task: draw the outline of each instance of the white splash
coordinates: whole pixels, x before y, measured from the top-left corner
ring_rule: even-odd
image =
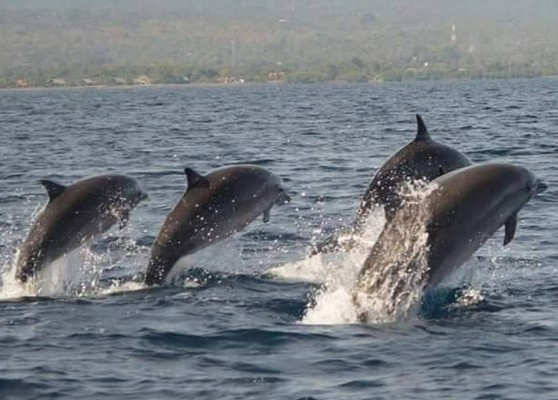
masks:
[[[394,322],[408,317],[415,309],[422,295],[425,278],[428,269],[427,256],[428,252],[426,227],[429,211],[424,200],[437,186],[427,185],[422,180],[411,183],[407,183],[402,186],[400,194],[404,200],[404,204],[381,234],[363,265],[363,269],[353,289],[353,299],[358,309],[359,319],[372,323]]]
[[[426,243],[427,235],[425,231],[423,199],[434,190],[433,184],[425,187],[424,181],[402,186],[401,190],[407,204],[408,213],[398,213],[397,219],[403,219],[400,224],[390,224],[388,240],[383,240],[376,247],[381,253],[381,259],[376,261],[368,273],[359,276],[364,263],[384,230],[385,220],[381,207],[373,209],[365,222],[361,231],[353,234],[351,238],[356,244],[348,251],[313,256],[301,261],[275,268],[269,273],[284,279],[295,279],[319,283],[323,285],[307,309],[301,323],[310,324],[339,324],[356,323],[363,319],[370,323],[382,323],[391,322],[407,317],[417,304],[422,294],[423,277],[426,271]]]
[[[350,324],[358,321],[358,316],[357,311],[352,300],[352,296],[346,287],[339,286],[334,289],[326,288],[318,294],[315,300],[315,305],[307,310],[302,321],[303,324],[316,325]]]
[[[0,299],[15,299],[23,297],[35,297],[39,296],[52,297],[90,297],[146,288],[144,284],[134,281],[122,282],[117,279],[101,282],[101,277],[113,268],[117,267],[113,259],[115,255],[108,249],[101,254],[95,253],[87,246],[83,246],[57,259],[38,271],[36,275],[26,283],[19,282],[16,278],[16,267],[17,254],[13,262],[5,264],[1,270]],[[132,239],[118,238],[118,245],[126,258],[137,254],[138,247]]]
[[[113,280],[110,286],[106,288],[102,288],[97,291],[95,295],[111,295],[126,292],[131,292],[145,289],[149,286],[142,282],[132,281],[128,281],[122,282],[117,280]]]
[[[351,240],[353,244],[350,250],[312,256],[300,261],[273,268],[267,273],[282,279],[311,282],[323,285],[312,302],[308,307],[302,321],[306,324],[344,324],[357,322],[357,314],[350,293],[363,262],[372,246],[382,230],[385,220],[383,209],[375,208],[371,212],[365,224],[366,228],[361,232],[350,234],[340,240]]]
[[[61,257],[40,270],[33,278],[24,283],[19,282],[15,277],[16,273],[15,269],[16,261],[11,265],[5,266],[2,278],[3,284],[0,290],[0,298],[7,299],[29,296],[54,296],[68,294],[71,283],[75,281],[77,273],[72,266],[81,265],[85,265],[82,254],[80,254],[80,250],[76,250],[62,257]]]
[[[0,288],[0,300],[14,299],[24,297],[32,296],[36,296],[36,291],[30,283],[23,285],[16,280],[15,273],[15,267],[10,264],[6,264],[2,266],[2,285]]]
[[[480,290],[472,288],[464,291],[458,298],[454,307],[458,308],[460,307],[465,308],[473,306],[478,304],[485,300],[485,297]]]

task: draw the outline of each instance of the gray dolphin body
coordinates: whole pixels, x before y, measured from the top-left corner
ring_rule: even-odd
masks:
[[[129,218],[129,214],[138,203],[147,197],[137,180],[129,176],[116,174],[109,174],[96,176],[84,179],[67,186],[48,180],[40,180],[41,184],[46,188],[50,200],[33,223],[25,240],[20,248],[16,263],[16,278],[23,283],[34,276],[36,272],[49,263],[66,254],[98,235],[106,231],[118,221],[123,228]]]
[[[188,186],[186,192],[165,220],[151,250],[151,255],[144,282],[149,285],[158,284],[162,282],[179,259],[219,241],[243,229],[258,216],[263,214],[265,223],[269,220],[269,212],[273,205],[287,202],[291,200],[284,191],[279,178],[264,168],[254,165],[236,165],[217,169],[203,176],[189,168],[185,169]]]
[[[429,182],[448,172],[471,165],[471,161],[462,153],[446,145],[432,140],[420,115],[416,115],[417,123],[417,133],[414,140],[399,150],[384,163],[374,176],[359,206],[354,224],[350,229],[354,231],[360,229],[368,216],[373,205],[383,206],[387,221],[391,219],[400,206],[402,200],[400,192],[402,185],[406,182],[413,182],[419,180]],[[334,234],[316,246],[312,253],[313,254],[335,250],[340,246],[338,242],[338,233]]]
[[[471,161],[461,152],[441,143],[432,140],[420,115],[416,115],[417,121],[417,134],[414,140],[402,148],[386,161],[374,176],[362,200],[357,212],[356,225],[361,224],[368,215],[373,203],[384,207],[388,220],[393,216],[401,204],[400,188],[403,183],[421,180],[429,182],[451,171],[471,165]]]
[[[536,194],[545,190],[546,186],[525,168],[501,163],[486,163],[463,168],[437,178],[427,186],[428,192],[424,198],[405,203],[385,227],[363,265],[353,292],[357,306],[364,308],[366,295],[385,287],[386,281],[390,281],[389,295],[396,297],[403,291],[410,279],[416,279],[418,286],[435,286],[462,264],[491,236],[505,224],[504,246],[514,238],[517,222],[517,215],[521,208]],[[417,247],[422,247],[425,251],[423,260],[417,259]],[[427,234],[426,240],[421,243],[421,234]]]

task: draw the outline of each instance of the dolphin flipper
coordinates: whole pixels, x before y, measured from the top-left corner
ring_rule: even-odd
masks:
[[[505,246],[513,240],[517,227],[517,219],[518,215],[519,214],[515,213],[512,215],[506,220],[505,225],[505,231],[504,246]]]
[[[45,188],[48,194],[50,202],[51,201],[58,197],[66,188],[67,187],[63,185],[50,180],[48,180],[44,179],[39,181]]]
[[[264,211],[263,216],[263,221],[264,223],[268,223],[270,219],[270,209],[268,209]]]

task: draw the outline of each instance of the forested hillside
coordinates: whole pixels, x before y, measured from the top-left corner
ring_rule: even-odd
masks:
[[[62,85],[264,81],[269,80],[304,81],[329,80],[367,81],[453,77],[492,77],[558,75],[558,0],[228,0],[0,0],[0,87]]]

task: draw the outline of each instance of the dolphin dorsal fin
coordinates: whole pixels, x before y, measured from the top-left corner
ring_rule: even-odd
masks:
[[[57,197],[65,190],[66,186],[63,185],[50,180],[49,180],[44,179],[39,181],[45,188],[48,194],[50,202],[51,201],[53,200]]]
[[[431,140],[429,133],[424,122],[422,118],[419,114],[416,114],[417,124],[417,134],[415,140],[416,141],[422,141]]]
[[[188,184],[187,190],[189,190],[197,186],[205,187],[209,187],[209,181],[203,176],[194,170],[190,168],[186,168],[185,167],[184,172],[187,178],[187,186]]]

